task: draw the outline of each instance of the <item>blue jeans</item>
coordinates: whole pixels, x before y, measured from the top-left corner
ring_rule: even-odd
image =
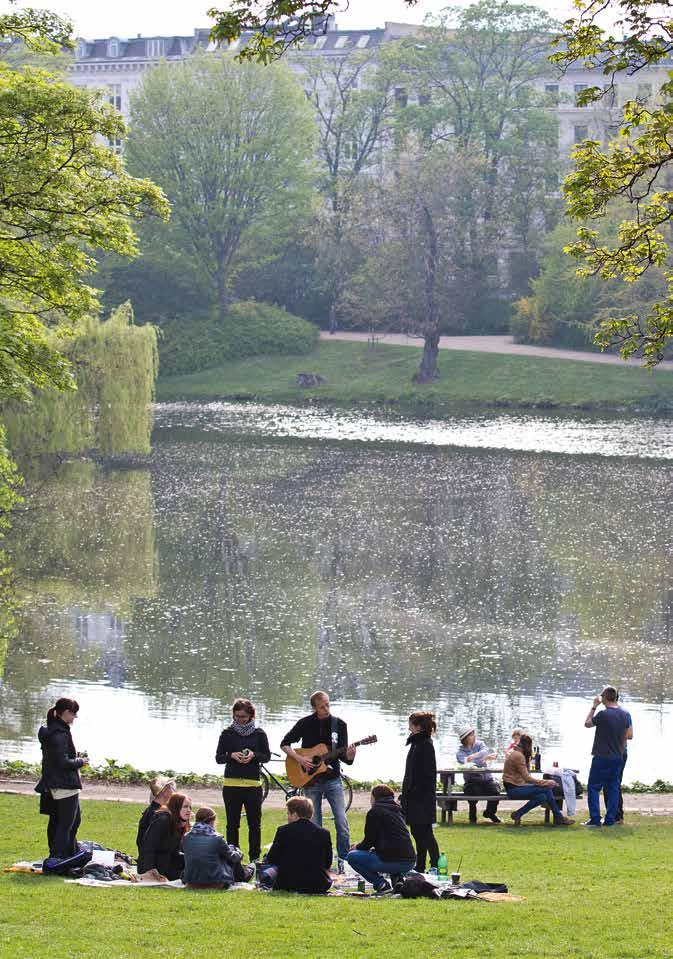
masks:
[[[527,799],[528,801],[520,809],[516,810],[515,815],[520,818],[532,809],[545,803],[549,805],[555,820],[562,819],[563,814],[559,807],[555,798],[551,787],[547,788],[538,786],[533,784],[528,784],[523,786],[509,787],[506,790],[509,799]]]
[[[384,861],[374,852],[355,849],[348,853],[347,860],[350,866],[377,889],[381,888],[385,883],[385,874],[392,875],[405,874],[415,867],[415,860]]]
[[[342,778],[338,776],[304,788],[305,797],[311,799],[314,807],[312,821],[322,827],[322,798],[326,799],[333,813],[335,825],[338,857],[345,860],[348,854],[350,845],[350,836],[348,822],[346,816]]]
[[[600,796],[602,789],[606,790],[607,798],[604,825],[609,826],[614,824],[617,818],[621,777],[624,766],[623,756],[612,759],[594,756],[590,770],[587,789],[589,813],[589,820],[592,824],[597,826],[601,825],[600,810]]]

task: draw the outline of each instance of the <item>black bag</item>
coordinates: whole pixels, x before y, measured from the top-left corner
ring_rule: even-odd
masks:
[[[44,860],[42,866],[43,875],[69,875],[71,870],[80,869],[87,865],[92,858],[92,852],[88,849],[80,849],[74,855],[65,859],[57,859],[49,857]]]
[[[427,880],[421,874],[406,876],[401,885],[400,893],[403,898],[430,898],[437,899],[441,898],[441,891],[437,887]]]
[[[471,889],[478,893],[484,892],[507,893],[509,888],[504,883],[490,882],[484,882],[476,880],[470,880],[461,884],[461,888]]]

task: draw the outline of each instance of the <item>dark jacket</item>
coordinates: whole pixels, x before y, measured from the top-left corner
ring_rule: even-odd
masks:
[[[315,712],[299,720],[283,738],[280,746],[291,745],[301,740],[301,748],[308,748],[323,743],[331,750],[348,746],[348,740],[347,725],[343,720],[330,716],[323,720],[319,719]],[[327,764],[333,769],[331,773],[317,779],[330,778],[340,775],[340,761],[336,759]],[[333,718],[336,725],[336,742],[332,738]],[[341,760],[350,765],[353,761],[345,758]]]
[[[82,784],[79,772],[85,761],[77,756],[69,725],[57,717],[53,721],[39,729],[38,736],[42,751],[42,766],[41,777],[35,788],[38,793],[46,793],[53,789],[82,789]]]
[[[153,868],[170,880],[181,878],[184,867],[184,858],[180,849],[183,836],[173,829],[169,812],[158,812],[154,816],[142,840],[136,869],[139,874]]]
[[[332,844],[329,832],[306,819],[301,819],[280,827],[276,832],[275,837],[266,861],[278,867],[278,875],[273,888],[289,891],[320,894],[325,892],[332,886],[328,871],[332,861]]]
[[[396,803],[393,797],[382,797],[375,802],[367,813],[365,823],[365,834],[362,842],[355,847],[366,852],[373,848],[382,861],[392,862],[408,860],[415,861],[416,855],[400,806]]]
[[[161,804],[155,801],[152,801],[143,812],[139,821],[136,840],[136,844],[139,852],[140,852],[141,844],[144,836],[147,831],[154,816],[159,809]]]
[[[260,774],[260,763],[267,763],[270,759],[270,750],[267,736],[263,729],[257,728],[248,736],[243,736],[236,732],[231,726],[222,731],[220,735],[216,753],[216,762],[225,764],[224,776],[228,778],[237,778],[257,780]],[[231,759],[231,753],[241,751],[247,748],[252,750],[255,756],[254,760],[247,764],[241,764]]]
[[[243,855],[240,849],[227,843],[218,832],[199,832],[198,825],[181,841],[184,855],[184,864],[183,883],[195,886],[210,886],[218,884],[229,886],[234,882],[233,865],[241,861]]]
[[[407,823],[418,824],[434,823],[436,819],[436,804],[437,776],[435,752],[431,737],[423,732],[410,735],[407,742],[409,746],[400,801]]]

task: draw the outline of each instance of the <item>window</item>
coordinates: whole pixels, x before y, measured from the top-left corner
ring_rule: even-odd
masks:
[[[335,48],[342,48],[346,46],[349,41],[349,36],[341,36],[336,39]]]
[[[327,37],[325,36],[320,36],[315,40],[314,47],[316,49],[322,49],[326,43]]]
[[[86,41],[82,40],[78,40],[76,47],[76,58],[83,58],[87,56],[87,45]]]
[[[108,87],[108,102],[119,112],[121,112],[121,84],[110,84]]]
[[[400,88],[395,88],[394,95],[397,106],[403,108],[407,106],[408,100],[408,96],[406,88],[398,87]]]
[[[356,45],[358,48],[362,48],[366,47],[369,41],[370,37],[369,35],[362,35],[358,40]]]
[[[587,139],[589,134],[588,131],[588,125],[574,125],[574,142],[578,143]]]
[[[578,106],[577,99],[578,94],[587,89],[588,89],[588,84],[584,83],[576,83],[574,85],[575,101],[575,105]]]
[[[554,105],[558,105],[559,101],[559,83],[546,83],[544,87],[544,92],[550,100]]]
[[[107,56],[110,58],[117,58],[119,55],[119,42],[117,38],[112,38],[108,40],[107,49]]]
[[[119,154],[122,152],[122,140],[119,138],[108,138],[108,146],[114,153]]]
[[[421,106],[427,106],[430,102],[430,98],[429,94],[423,93],[418,94],[418,104]]]
[[[150,58],[160,58],[163,54],[163,38],[147,39],[147,56]]]
[[[637,98],[644,100],[648,99],[652,94],[652,83],[648,82],[639,82],[637,88]]]

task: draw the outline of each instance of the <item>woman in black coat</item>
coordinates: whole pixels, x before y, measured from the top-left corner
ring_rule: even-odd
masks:
[[[79,796],[82,786],[79,769],[88,763],[88,758],[78,756],[71,734],[71,726],[78,714],[79,706],[75,700],[61,697],[48,711],[45,726],[39,727],[38,736],[42,752],[42,764],[41,777],[34,790],[40,794],[40,812],[49,816],[47,831],[50,859],[69,859],[78,852],[76,836],[81,819]]]
[[[184,869],[184,857],[181,848],[183,838],[189,830],[191,817],[191,799],[184,794],[176,792],[170,798],[167,804],[158,810],[141,840],[137,869],[138,875],[154,868],[169,880],[181,879]]]
[[[436,820],[436,760],[434,747],[431,736],[437,728],[434,713],[418,711],[411,714],[409,718],[409,729],[410,735],[407,741],[409,747],[400,801],[405,817],[415,842],[417,855],[416,868],[419,872],[425,872],[426,857],[429,853],[430,867],[436,867],[439,857],[439,848],[432,828]]]
[[[269,762],[270,752],[266,733],[255,724],[256,711],[251,701],[246,699],[237,699],[232,705],[233,723],[221,732],[216,753],[216,762],[225,764],[223,787],[223,799],[226,812],[226,839],[228,844],[239,847],[240,814],[244,807],[248,824],[249,856],[251,862],[259,858],[261,850],[261,823],[262,789],[260,778],[260,763]]]

